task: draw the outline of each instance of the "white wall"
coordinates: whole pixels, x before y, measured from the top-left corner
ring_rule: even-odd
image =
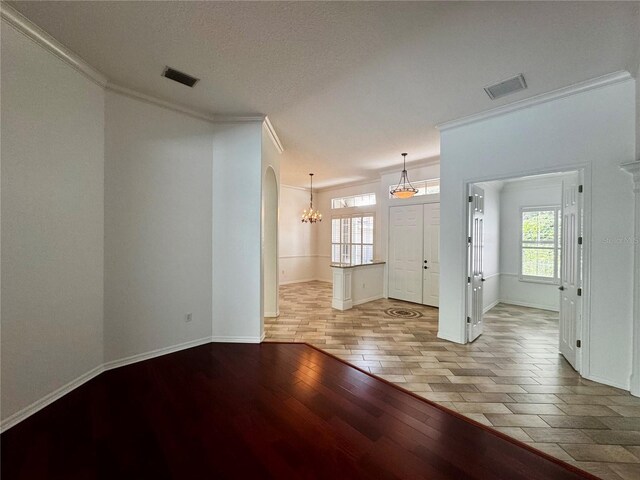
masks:
[[[213,335],[214,341],[259,342],[261,338],[263,317],[262,302],[263,287],[262,283],[261,214],[262,195],[261,186],[265,168],[262,163],[262,122],[251,122],[216,126],[213,141]],[[230,179],[238,179],[242,188],[238,188],[238,183]]]
[[[629,79],[500,115],[442,130],[441,135],[442,181],[441,296],[439,336],[457,342],[464,342],[465,241],[465,189],[467,182],[537,173],[543,170],[569,169],[581,165],[586,168],[585,196],[591,207],[591,223],[586,226],[585,238],[586,266],[590,268],[590,285],[585,285],[585,293],[591,304],[591,326],[581,340],[589,344],[590,354],[583,367],[585,375],[598,381],[624,387],[629,384],[631,323],[632,245],[613,244],[608,239],[633,236],[632,198],[631,179],[618,166],[623,163],[632,161],[635,153],[635,80]]]
[[[313,280],[317,279],[316,268],[316,234],[321,227],[330,222],[330,218],[324,209],[319,210],[325,215],[323,222],[314,224],[306,224],[301,222],[302,211],[309,206],[309,190],[282,185],[280,191],[279,244],[279,272],[280,284],[287,284]],[[314,206],[320,207],[318,195]]]
[[[105,179],[105,362],[111,361],[169,346],[211,336],[212,300],[211,256],[212,252],[212,188],[213,126],[206,122],[116,93],[106,92]],[[186,313],[192,313],[192,321],[185,322]]]
[[[14,414],[102,364],[103,356],[103,246],[104,94],[102,88],[45,50],[3,21],[1,31],[2,76],[1,163],[2,278],[1,282],[2,420],[7,421]]]
[[[560,206],[562,199],[562,177],[547,177],[539,179],[534,179],[510,182],[506,183],[502,191],[501,214],[501,280],[501,302],[559,311],[559,300],[558,285],[538,283],[529,281],[521,281],[519,277],[520,269],[520,240],[521,208],[526,207],[553,206]]]

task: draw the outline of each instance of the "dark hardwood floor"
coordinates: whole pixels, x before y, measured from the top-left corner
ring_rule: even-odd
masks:
[[[320,478],[343,479],[351,478],[506,479],[561,479],[596,478],[523,447],[499,435],[361,371],[307,345],[266,343],[261,345],[208,344],[106,372],[1,435],[1,479],[81,479]]]

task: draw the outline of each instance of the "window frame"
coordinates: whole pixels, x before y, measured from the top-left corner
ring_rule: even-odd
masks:
[[[408,200],[412,198],[419,197],[425,197],[429,198],[435,195],[440,195],[441,180],[440,177],[432,178],[421,180],[411,182],[412,185],[419,190],[424,187],[424,193],[417,193],[411,197],[404,199],[398,199],[389,193],[393,188],[397,186],[397,183],[388,186],[387,190],[389,199],[392,200]],[[437,180],[438,192],[432,193],[427,193],[427,188],[429,187],[429,183],[436,182]]]
[[[561,283],[560,272],[558,261],[562,254],[561,249],[561,242],[559,238],[559,220],[561,216],[562,209],[560,205],[548,205],[544,206],[530,206],[520,207],[519,228],[519,280],[522,282],[536,283],[552,285],[558,285]],[[530,243],[523,240],[523,214],[527,212],[546,212],[549,211],[554,211],[554,240],[551,246],[547,247],[542,247],[528,246],[525,244]],[[546,277],[523,274],[523,252],[525,248],[530,249],[553,250],[554,277]]]
[[[339,210],[355,208],[364,208],[375,207],[377,203],[377,196],[375,192],[368,192],[370,193],[365,193],[332,198],[331,201],[331,210]],[[346,205],[335,207],[334,204],[336,201],[340,201],[344,202],[350,199],[363,198],[368,197],[373,199],[373,202],[362,205],[351,205],[353,206]]]
[[[331,218],[331,263],[336,264],[353,266],[364,265],[369,265],[375,261],[376,245],[376,216],[375,212],[356,212],[340,215],[333,215]],[[361,227],[360,238],[360,243],[353,243],[353,219],[356,218],[364,219],[366,217],[372,217],[372,243],[363,243],[364,237],[363,233],[364,231]],[[371,262],[365,263],[353,263],[352,247],[355,245],[360,245],[361,259],[364,246],[372,246]],[[340,243],[333,242],[333,220],[340,220]],[[349,242],[342,242],[343,235],[342,228],[342,219],[349,219]],[[339,255],[341,259],[337,262],[333,260],[333,250],[335,245],[339,246],[340,251]],[[349,262],[342,262],[343,255],[342,250],[344,246],[348,246],[349,254]]]

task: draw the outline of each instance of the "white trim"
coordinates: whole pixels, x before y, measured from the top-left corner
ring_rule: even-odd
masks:
[[[1,18],[18,31],[67,64],[84,75],[90,80],[102,87],[106,85],[108,80],[106,76],[95,69],[80,57],[62,44],[49,34],[25,17],[15,9],[4,2],[0,2],[0,12]]]
[[[544,310],[556,312],[560,312],[558,309],[548,305],[525,302],[510,300],[501,299],[497,302],[507,305],[510,305],[526,307]]]
[[[262,315],[266,318],[276,318],[279,316],[279,312],[264,312],[264,315]]]
[[[355,306],[377,300],[384,298],[383,297],[382,293],[375,295],[367,298],[351,302],[354,307]]]
[[[198,111],[167,101],[112,83],[107,76],[97,70],[79,56],[5,2],[0,2],[0,17],[18,31],[50,53],[85,76],[94,83],[108,90],[194,117],[215,124],[225,124],[259,122],[265,121],[266,115],[232,116],[214,115]]]
[[[380,183],[380,178],[376,177],[377,178],[368,178],[361,180],[339,184],[338,184],[316,188],[316,192],[321,193],[319,192],[324,192],[343,189],[375,183],[376,185]]]
[[[347,300],[342,300],[334,298],[332,300],[332,308],[335,309],[342,311],[348,310],[352,308],[354,304],[352,300],[351,299]]]
[[[292,280],[286,281],[282,282],[284,281],[279,282],[279,285],[287,285],[300,283],[304,283],[314,281],[320,281],[316,278],[307,278],[309,279]]]
[[[437,338],[441,339],[455,343],[461,344],[466,343],[466,341],[460,338],[459,338],[457,334],[454,334],[440,330],[439,330],[437,334]]]
[[[266,115],[264,118],[264,124],[271,139],[278,152],[281,154],[284,152],[284,148],[279,138],[275,129],[271,123],[269,118]]]
[[[204,337],[199,339],[193,340],[170,346],[164,347],[150,351],[134,355],[117,360],[104,363],[103,367],[105,372],[106,371],[153,358],[204,344],[211,343],[211,337]]]
[[[631,79],[632,77],[629,72],[623,70],[604,75],[555,90],[482,112],[445,122],[436,125],[436,128],[442,131],[466,125],[491,118],[503,114],[508,113],[564,98],[569,96],[610,85]]]
[[[280,259],[295,258],[310,258],[319,257],[322,255],[314,254],[307,254],[309,255],[301,254],[298,254],[294,255],[280,255],[279,257]]]
[[[407,163],[407,170],[414,169],[422,168],[433,165],[440,164],[440,156],[436,154],[436,156],[421,160],[410,162]],[[399,170],[398,166],[381,169],[377,171],[380,177],[391,174],[395,173],[399,174],[400,170]]]
[[[103,365],[101,364],[64,385],[22,409],[9,416],[0,423],[0,432],[4,432],[62,397],[73,390],[79,387],[100,374],[104,371]]]
[[[260,336],[215,336],[211,337],[213,343],[242,343],[255,344],[260,343],[264,340],[265,332]]]
[[[490,310],[500,303],[502,303],[501,300],[496,300],[489,305],[483,309],[483,314],[487,313]]]
[[[38,400],[1,421],[0,428],[1,433],[12,427],[79,387],[106,371],[160,356],[201,345],[206,344],[211,342],[211,337],[206,337],[194,340],[171,346],[165,347],[148,352],[101,364]]]
[[[109,82],[105,85],[105,89],[135,99],[164,108],[215,124],[230,124],[241,123],[264,122],[265,115],[237,116],[227,116],[213,115],[203,112],[198,111],[149,95]]]
[[[309,192],[310,189],[309,188],[296,186],[284,184],[280,184],[281,188],[286,188],[303,191],[305,192]]]
[[[593,375],[585,376],[582,377],[594,382],[610,386],[624,390],[628,391],[630,390],[630,386],[628,382],[624,384],[614,381],[608,379],[597,375]]]

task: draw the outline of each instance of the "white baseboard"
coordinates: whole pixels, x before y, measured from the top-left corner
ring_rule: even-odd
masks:
[[[269,318],[276,318],[279,316],[279,312],[264,312],[264,317]]]
[[[384,298],[382,294],[378,294],[371,297],[356,301],[353,301],[352,305],[355,306],[359,305]]]
[[[539,304],[524,302],[501,299],[497,302],[511,305],[527,307],[545,310],[557,312],[560,311],[556,308],[548,305]]]
[[[455,343],[462,344],[466,343],[464,341],[460,339],[457,335],[453,335],[449,333],[439,330],[437,336],[438,338],[449,341]]]
[[[131,356],[121,359],[104,363],[104,371],[105,371],[142,361],[189,348],[212,342],[211,336],[202,338],[178,344]]]
[[[19,423],[60,398],[97,376],[104,371],[103,365],[99,365],[93,369],[83,374],[59,388],[8,417],[0,422],[0,432],[3,432]]]
[[[217,343],[247,343],[254,344],[261,343],[264,337],[264,334],[260,336],[212,336],[212,342]]]
[[[483,314],[486,313],[498,304],[502,302],[499,300],[495,300],[497,301],[493,302],[489,305],[483,309]]]
[[[206,337],[166,347],[102,364],[83,374],[54,391],[46,395],[40,399],[3,420],[0,424],[0,432],[3,432],[19,423],[40,410],[104,372],[116,368],[182,350],[211,342],[211,337]]]
[[[309,278],[307,279],[301,279],[285,281],[281,281],[280,280],[279,285],[286,285],[300,283],[304,283],[319,280],[315,278]]]
[[[630,390],[630,386],[628,382],[625,384],[621,383],[605,378],[595,375],[590,375],[582,377],[589,380],[599,383],[617,388],[628,391]]]

